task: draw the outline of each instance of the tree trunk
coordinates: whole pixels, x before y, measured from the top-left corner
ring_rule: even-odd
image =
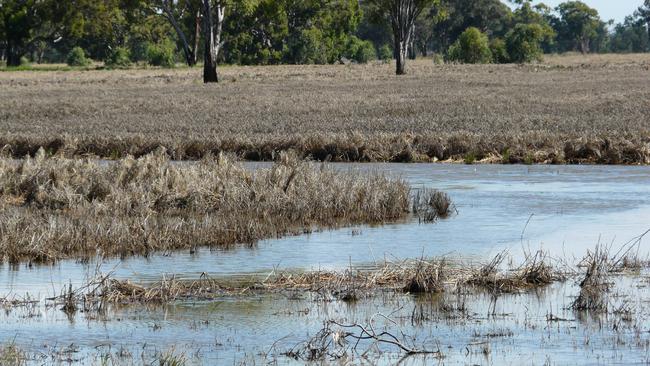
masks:
[[[582,54],[586,54],[589,53],[590,49],[589,48],[589,40],[587,39],[581,39],[580,44],[580,50]]]
[[[196,11],[195,21],[194,44],[193,51],[194,49],[192,64],[193,67],[198,61],[198,53],[200,40],[201,28],[201,16],[200,9]]]
[[[21,56],[11,42],[12,41],[8,41],[7,44],[6,56],[7,58],[7,66],[11,67],[20,66],[20,58]]]
[[[203,17],[204,39],[205,46],[204,57],[204,70],[203,75],[204,83],[218,82],[217,61],[218,53],[220,45],[221,27],[221,22],[223,19],[223,8],[218,2],[215,7],[216,15],[216,25],[213,19],[211,0],[203,0]]]
[[[186,36],[182,29],[176,20],[170,8],[167,7],[164,9],[166,17],[169,21],[173,27],[179,38],[183,46],[184,55],[188,66],[192,66],[195,64],[194,57],[195,50],[190,49],[188,41]]]
[[[407,49],[406,45],[403,41],[395,40],[396,66],[396,75],[402,75],[406,74],[405,66],[407,55]]]
[[[402,75],[406,73],[405,64],[409,47],[413,38],[414,28],[416,19],[420,15],[424,8],[424,3],[413,0],[394,0],[389,3],[390,18],[394,39],[396,63],[396,75]]]
[[[410,28],[409,37],[409,41],[407,53],[408,53],[408,58],[411,60],[415,60],[417,57],[417,50],[415,44],[415,24]]]

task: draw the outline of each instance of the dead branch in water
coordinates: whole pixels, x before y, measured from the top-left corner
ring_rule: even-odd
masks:
[[[406,355],[425,354],[431,355],[436,358],[443,358],[441,350],[427,350],[407,343],[406,336],[400,329],[401,338],[386,330],[376,332],[374,324],[376,316],[382,318],[396,327],[397,323],[381,313],[373,314],[367,326],[357,323],[346,324],[333,320],[325,320],[323,328],[316,333],[312,338],[305,342],[301,342],[284,354],[297,360],[310,361],[318,361],[339,359],[351,353],[358,353],[363,341],[371,344],[363,343],[367,349],[360,353],[364,355],[377,344],[386,344],[397,348]]]

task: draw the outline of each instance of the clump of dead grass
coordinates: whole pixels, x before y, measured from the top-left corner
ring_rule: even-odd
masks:
[[[423,188],[417,191],[414,197],[412,212],[418,217],[420,221],[426,223],[435,221],[439,218],[443,219],[448,217],[456,210],[452,203],[452,201],[448,194],[434,189]]]
[[[74,257],[146,255],[154,251],[184,249],[198,246],[225,247],[238,243],[252,244],[261,239],[308,232],[314,229],[361,223],[378,223],[402,218],[409,213],[409,187],[405,181],[380,175],[338,171],[325,165],[317,166],[289,154],[282,154],[272,167],[249,171],[226,155],[208,156],[196,163],[172,164],[163,148],[138,159],[129,157],[112,163],[104,163],[93,160],[50,157],[41,149],[36,157],[23,160],[0,159],[0,259],[15,262],[22,260],[45,261]]]
[[[577,297],[571,305],[572,310],[585,311],[606,312],[608,308],[608,299],[606,295],[610,288],[609,273],[612,268],[610,263],[609,250],[605,247],[601,246],[597,246],[594,252],[589,252],[587,256],[583,259],[583,264],[586,268],[586,272],[584,278],[580,283],[580,291]]]
[[[495,293],[510,293],[532,288],[544,286],[564,278],[549,262],[547,253],[540,250],[532,255],[527,255],[523,264],[516,268],[507,271],[503,269],[503,263],[507,256],[507,252],[500,252],[489,262],[474,270],[472,275],[466,282],[467,284],[484,288]]]

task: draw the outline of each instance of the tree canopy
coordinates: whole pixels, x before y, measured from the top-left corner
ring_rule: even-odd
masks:
[[[18,66],[25,57],[32,62],[66,62],[74,49],[73,59],[81,59],[81,50],[88,59],[105,61],[118,54],[127,55],[131,62],[146,62],[152,65],[172,66],[176,62],[183,62],[191,66],[204,60],[206,52],[205,5],[208,1],[211,11],[223,7],[223,21],[215,23],[217,12],[211,15],[213,30],[219,29],[217,42],[212,44],[216,62],[234,64],[323,63],[348,62],[363,62],[392,55],[402,66],[406,59],[433,52],[444,55],[466,30],[473,28],[486,36],[499,62],[526,62],[539,58],[534,56],[504,58],[507,46],[530,50],[534,54],[571,51],[590,52],[650,52],[650,0],[645,0],[642,6],[618,25],[604,19],[597,11],[581,1],[567,1],[553,8],[542,3],[534,4],[529,0],[510,0],[514,5],[510,7],[500,0],[0,0],[0,60],[10,66]]]

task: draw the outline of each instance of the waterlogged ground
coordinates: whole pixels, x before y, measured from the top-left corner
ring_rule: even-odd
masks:
[[[235,297],[208,303],[178,303],[164,307],[137,307],[109,308],[105,314],[81,313],[71,320],[58,308],[46,308],[39,303],[29,308],[14,309],[0,315],[0,341],[11,341],[34,354],[36,364],[64,358],[91,364],[110,357],[114,362],[141,363],[171,351],[183,355],[189,363],[303,363],[283,354],[321,329],[325,319],[336,319],[344,323],[367,323],[379,311],[396,323],[375,316],[376,326],[413,337],[412,346],[440,351],[442,355],[419,355],[405,359],[403,364],[611,364],[650,363],[649,283],[646,274],[616,277],[609,315],[597,316],[567,310],[578,290],[574,279],[529,294],[501,296],[497,299],[471,292],[465,295],[449,294],[430,299],[391,294],[350,304],[317,295],[278,294],[259,297]],[[572,263],[600,242],[619,246],[650,228],[650,167],[371,164],[348,164],[340,168],[387,172],[407,179],[415,188],[432,187],[447,191],[455,203],[459,214],[435,224],[419,224],[416,218],[387,226],[349,228],[260,242],[254,249],[243,248],[227,251],[201,249],[196,253],[162,253],[147,259],[106,260],[100,263],[61,262],[51,266],[0,266],[0,296],[43,298],[59,293],[69,283],[79,287],[97,272],[114,272],[114,277],[140,282],[153,281],[172,274],[184,279],[199,278],[204,272],[214,277],[264,275],[275,268],[312,270],[366,266],[386,260],[442,256],[480,262],[507,248],[516,262],[527,251],[545,250]],[[397,363],[403,355],[393,346],[382,346],[383,354],[372,348],[367,356],[371,362]],[[642,240],[639,255],[647,258],[650,249]],[[613,314],[616,306],[626,309]],[[359,354],[367,349],[361,343]]]

